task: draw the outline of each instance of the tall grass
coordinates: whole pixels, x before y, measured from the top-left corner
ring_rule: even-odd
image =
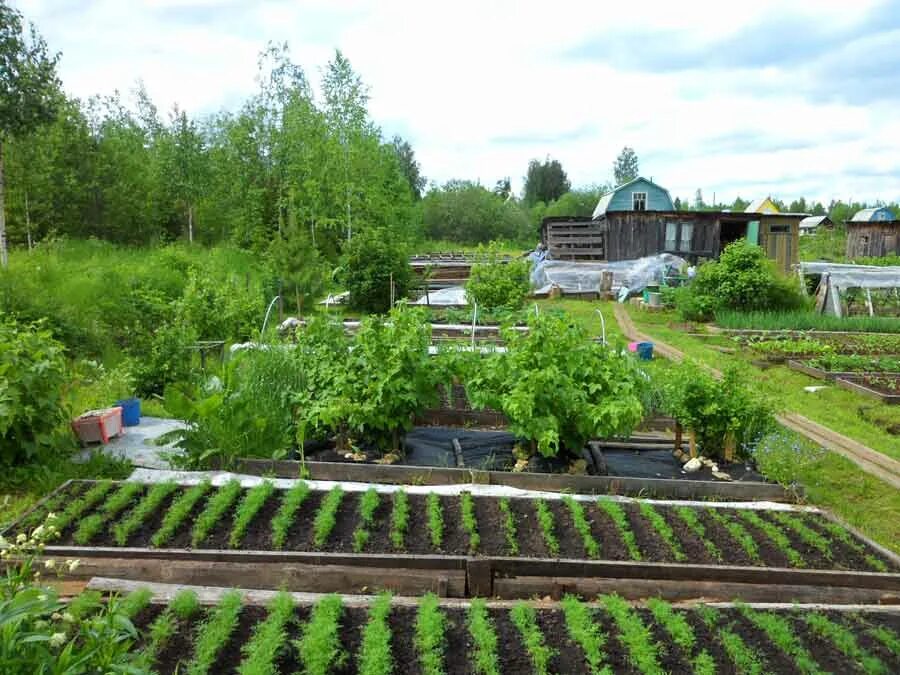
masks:
[[[782,330],[850,331],[869,332],[900,333],[900,318],[895,317],[863,316],[839,317],[819,314],[812,311],[759,311],[741,312],[726,310],[716,312],[716,322],[719,327],[730,329]]]

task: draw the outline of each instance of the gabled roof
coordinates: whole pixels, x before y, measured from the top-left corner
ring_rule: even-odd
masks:
[[[746,213],[779,213],[779,210],[772,200],[770,196],[756,200],[750,203],[745,210]]]
[[[858,210],[849,221],[851,222],[864,222],[887,221],[891,221],[895,219],[893,213],[886,207],[874,207]]]
[[[809,216],[800,221],[799,225],[800,229],[814,229],[821,225],[826,221],[830,222],[830,221],[827,215],[821,215],[819,216]]]
[[[646,183],[655,187],[665,193],[671,203],[671,197],[668,190],[648,179],[639,176],[614,188],[608,193],[601,197],[593,213],[592,218],[597,219],[605,214],[611,201],[616,194],[624,189],[629,187],[639,182]]]

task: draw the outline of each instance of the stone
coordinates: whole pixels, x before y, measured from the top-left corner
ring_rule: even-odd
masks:
[[[683,467],[684,471],[689,473],[693,473],[699,471],[703,465],[702,461],[699,457],[695,457],[686,462]]]

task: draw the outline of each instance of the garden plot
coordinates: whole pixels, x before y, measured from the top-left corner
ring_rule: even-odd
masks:
[[[837,378],[837,384],[841,387],[868,397],[877,399],[886,404],[900,404],[900,374],[892,373],[873,373],[855,376],[844,376]]]
[[[679,608],[656,598],[643,607],[634,607],[616,595],[603,595],[590,604],[569,596],[560,603],[443,602],[431,594],[417,600],[381,595],[373,598],[299,595],[171,587],[152,600],[148,591],[133,591],[127,598],[139,636],[135,646],[145,667],[159,673],[189,672],[194,673],[244,672],[251,673],[423,673],[713,673],[717,672],[890,673],[900,669],[900,612],[868,607],[849,612],[834,608],[799,607],[787,609],[741,604]],[[107,591],[134,586],[101,579],[97,587]]]
[[[799,371],[818,379],[833,380],[840,377],[850,377],[875,374],[892,375],[900,375],[900,357],[894,356],[871,356],[830,354],[800,361],[796,360],[789,360],[788,365],[791,369]]]
[[[898,557],[851,532],[818,511],[786,508],[736,508],[719,504],[702,505],[550,495],[536,498],[474,495],[470,492],[388,487],[314,489],[302,481],[285,490],[259,479],[247,489],[234,479],[216,487],[207,480],[197,484],[72,481],[9,530],[12,534],[41,522],[50,510],[61,538],[46,550],[47,555],[196,562],[195,574],[204,575],[204,563],[295,563],[317,569],[329,566],[350,566],[335,572],[335,580],[353,578],[355,586],[437,589],[451,595],[516,595],[525,589],[558,594],[560,579],[627,578],[693,582],[769,584],[776,569],[777,583],[900,592]],[[333,583],[299,576],[292,583]],[[268,580],[278,587],[279,577]]]

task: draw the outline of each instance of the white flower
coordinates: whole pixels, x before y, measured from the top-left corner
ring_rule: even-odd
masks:
[[[37,527],[32,533],[32,539],[37,539],[39,538],[43,535],[45,528],[43,524]]]
[[[59,647],[66,642],[66,634],[63,632],[59,632],[53,634],[50,638],[49,643],[51,647]]]
[[[51,559],[49,559],[45,561],[44,565],[45,569],[50,570],[54,569],[55,567],[55,560]]]
[[[65,611],[62,615],[62,620],[65,622],[69,623],[73,623],[75,620],[74,616],[70,613]]]
[[[27,540],[27,536],[23,533],[19,533],[16,538],[16,543],[18,544],[22,544],[26,542]]]
[[[62,619],[62,615],[58,612],[54,612],[51,616],[52,621],[59,621]]]
[[[73,572],[78,568],[80,564],[80,560],[70,560],[67,562],[69,573]]]

